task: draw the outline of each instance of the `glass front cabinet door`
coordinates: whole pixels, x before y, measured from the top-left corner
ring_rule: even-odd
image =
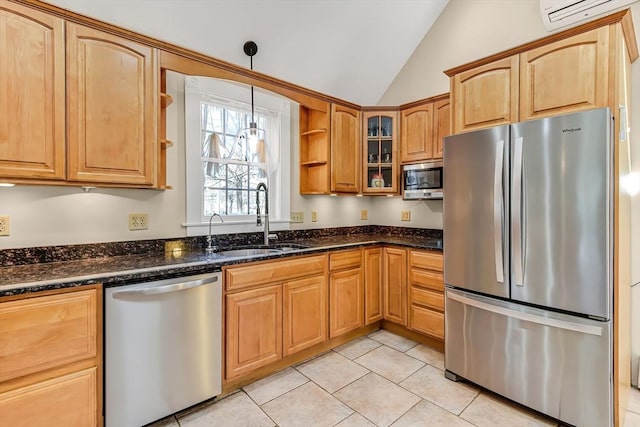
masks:
[[[363,194],[398,194],[399,161],[398,156],[398,139],[397,112],[384,112],[375,111],[363,113],[363,165]]]

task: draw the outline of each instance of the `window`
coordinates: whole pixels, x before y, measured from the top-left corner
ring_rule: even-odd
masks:
[[[250,87],[214,79],[186,76],[185,81],[185,118],[187,181],[187,235],[203,234],[206,230],[202,227],[214,212],[224,216],[223,232],[256,231],[256,188],[259,183],[267,184],[269,191],[269,204],[270,222],[278,229],[277,222],[288,224],[289,189],[288,180],[289,173],[290,102],[280,97],[260,92],[256,88],[254,117],[258,127],[265,130],[266,141],[248,138],[238,138],[239,131],[248,127],[251,120]],[[261,210],[264,214],[264,197],[260,196]]]

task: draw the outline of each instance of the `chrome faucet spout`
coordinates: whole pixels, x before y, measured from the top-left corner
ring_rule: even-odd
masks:
[[[221,222],[224,223],[222,216],[217,213],[213,213],[210,217],[209,222],[209,232],[207,238],[207,243],[206,252],[209,253],[214,251],[218,248],[214,246],[212,246],[212,236],[211,229],[212,221],[215,216],[219,217]]]
[[[262,224],[260,206],[260,199],[259,195],[261,190],[265,192],[265,202],[264,225],[264,245],[269,245],[269,208],[268,189],[266,183],[259,183],[256,188],[256,206],[257,218],[256,225],[261,226]]]

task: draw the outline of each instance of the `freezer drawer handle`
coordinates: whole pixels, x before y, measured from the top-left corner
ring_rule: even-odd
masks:
[[[129,290],[114,292],[112,296],[115,299],[125,299],[128,297],[145,295],[144,296],[164,294],[169,293],[176,292],[201,286],[217,282],[219,279],[219,275],[213,275],[213,276],[201,279],[191,281],[174,283],[162,286],[151,286],[147,288],[143,288],[134,290]]]
[[[522,179],[523,157],[523,137],[518,137],[515,141],[513,178],[512,189],[512,216],[511,220],[512,226],[513,260],[515,279],[514,281],[516,286],[524,287],[523,274],[523,268],[522,253],[523,249],[522,242],[522,211],[521,207],[522,199]]]
[[[504,283],[503,248],[503,240],[502,236],[503,220],[503,196],[502,177],[504,149],[504,140],[499,140],[497,144],[494,168],[493,210],[494,218],[494,244],[496,276],[496,281],[500,283]]]
[[[447,292],[447,298],[461,303],[466,305],[475,307],[480,309],[509,317],[542,325],[572,331],[599,336],[602,336],[602,328],[594,326],[580,324],[578,323],[550,318],[543,317],[532,314],[509,309],[480,301],[450,292]]]

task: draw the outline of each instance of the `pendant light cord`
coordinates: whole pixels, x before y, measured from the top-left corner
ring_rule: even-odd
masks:
[[[254,87],[255,86],[251,85],[251,115],[252,113],[251,121],[254,122],[255,122],[254,115]],[[251,55],[250,58],[250,68],[252,72],[253,70],[253,55]]]

